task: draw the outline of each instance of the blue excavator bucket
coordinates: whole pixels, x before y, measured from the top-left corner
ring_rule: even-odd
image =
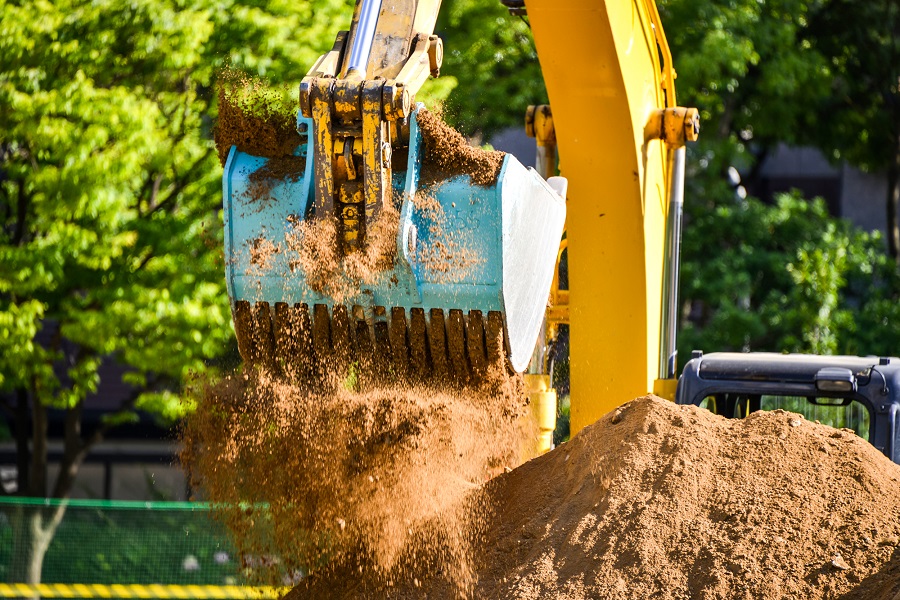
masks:
[[[346,294],[330,295],[311,283],[291,234],[314,217],[313,144],[305,137],[296,150],[295,171],[288,174],[268,168],[268,160],[232,148],[225,164],[224,195],[226,275],[242,357],[248,362],[266,364],[283,370],[334,359],[371,366],[383,376],[478,378],[493,361],[502,360],[521,373],[529,363],[543,319],[565,218],[565,200],[531,168],[527,168],[507,153],[494,185],[475,185],[469,175],[459,175],[423,185],[423,138],[414,109],[409,118],[408,158],[404,169],[395,167],[390,179],[399,211],[391,259],[374,276]],[[300,117],[297,125],[302,137],[312,129],[312,121]],[[263,175],[268,169],[279,176],[268,179]]]

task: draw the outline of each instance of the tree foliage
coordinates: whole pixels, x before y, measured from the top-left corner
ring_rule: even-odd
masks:
[[[221,249],[220,176],[210,132],[215,110],[213,88],[217,69],[225,63],[282,81],[298,81],[348,17],[346,1],[294,5],[282,2],[250,4],[168,0],[146,0],[124,4],[113,2],[4,3],[0,31],[0,178],[0,389],[28,391],[40,405],[72,410],[97,387],[99,357],[111,355],[130,368],[129,381],[143,391],[133,403],[172,417],[177,413],[154,391],[176,390],[190,371],[204,371],[209,360],[221,356],[231,337]],[[41,345],[34,340],[41,329],[52,329],[51,344]],[[53,364],[67,365],[62,376]]]
[[[797,143],[803,131],[818,124],[810,109],[827,91],[829,76],[824,59],[804,37],[804,28],[812,3],[808,0],[751,0],[717,1],[661,0],[661,15],[678,74],[676,83],[679,104],[698,107],[703,125],[702,135],[694,150],[698,161],[712,178],[722,178],[729,166],[752,170],[772,147],[779,142]]]
[[[814,107],[822,125],[808,129],[805,138],[819,147],[833,160],[845,159],[865,171],[883,170],[887,172],[887,202],[886,225],[889,252],[900,265],[900,161],[900,5],[894,0],[875,0],[863,3],[850,2],[846,0],[824,0],[811,15],[805,42],[827,59],[831,76],[829,93]]]
[[[709,350],[753,350],[895,354],[900,332],[892,324],[900,288],[896,273],[884,256],[882,239],[855,230],[847,223],[830,217],[820,201],[806,201],[792,194],[779,197],[773,205],[737,196],[728,178],[729,167],[737,167],[752,185],[762,161],[776,143],[816,143],[832,157],[839,143],[840,122],[860,119],[869,109],[836,92],[843,78],[886,79],[876,73],[885,67],[855,63],[852,69],[839,68],[833,52],[823,49],[836,41],[816,36],[825,31],[818,22],[836,2],[800,0],[735,0],[731,2],[662,0],[662,18],[676,62],[679,104],[698,106],[704,123],[700,141],[689,149],[681,296],[686,310],[679,347],[683,356],[694,347]],[[845,36],[864,35],[867,8],[858,14],[845,13],[833,23]],[[863,58],[859,44],[840,45],[849,55]],[[835,116],[833,102],[844,102],[843,114]]]
[[[900,4],[890,0],[874,0],[863,4],[845,0],[824,0],[810,16],[808,27],[804,33],[804,43],[824,57],[830,76],[828,93],[822,99],[820,111],[828,114],[829,118],[819,126],[808,130],[809,139],[824,149],[830,149],[831,159],[845,159],[867,171],[887,168],[896,150],[897,120],[900,116],[900,91],[897,86],[900,75]]]
[[[446,99],[444,116],[450,124],[467,134],[477,134],[487,138],[503,127],[523,126],[527,105],[547,103],[547,99],[536,51],[527,19],[511,16],[499,0],[447,0],[443,4],[435,31],[444,39],[445,53],[441,78],[434,81],[434,85],[446,77],[452,78],[452,86]]]
[[[694,349],[742,351],[783,351],[787,352],[893,354],[900,332],[890,329],[890,319],[900,316],[897,303],[897,276],[883,251],[880,236],[855,229],[845,221],[831,217],[821,199],[809,201],[794,194],[782,194],[772,206],[751,198],[695,206],[690,225],[690,235],[685,235],[682,292],[691,306],[679,342],[682,357]]]
[[[217,70],[226,64],[283,82],[298,82],[317,55],[329,47],[337,30],[348,25],[352,4],[339,0],[312,3],[160,0],[76,2],[63,0],[0,3],[0,250],[0,404],[15,421],[19,495],[67,497],[86,454],[113,427],[144,410],[170,422],[184,410],[180,393],[190,372],[203,373],[233,345],[223,274],[220,177],[210,131],[215,113],[213,87]],[[103,358],[110,356],[129,370],[124,378],[135,391],[96,428],[82,428],[84,399],[99,388]],[[40,560],[65,504],[54,510],[33,510],[13,537],[18,550],[33,558],[17,576],[34,582],[40,576]],[[63,458],[58,478],[48,482],[47,459],[48,420],[51,408],[62,411],[64,421]]]

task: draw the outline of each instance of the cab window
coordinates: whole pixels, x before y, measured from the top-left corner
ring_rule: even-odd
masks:
[[[845,428],[853,430],[862,438],[869,439],[870,425],[870,414],[866,406],[859,401],[839,398],[745,394],[732,394],[724,393],[709,396],[702,401],[700,406],[718,414],[731,418],[741,418],[757,410],[773,410],[780,409],[801,414],[808,420],[815,421],[837,428]]]

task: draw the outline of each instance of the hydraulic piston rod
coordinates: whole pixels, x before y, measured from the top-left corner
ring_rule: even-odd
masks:
[[[659,379],[672,379],[676,378],[677,362],[677,349],[676,345],[678,300],[678,286],[680,273],[680,258],[684,192],[685,160],[685,146],[670,149],[668,163],[671,176],[669,204],[667,217],[662,306],[662,313],[659,373]]]
[[[355,34],[351,42],[350,56],[348,65],[347,76],[355,74],[365,78],[366,69],[374,38],[379,14],[381,9],[381,0],[362,0]]]

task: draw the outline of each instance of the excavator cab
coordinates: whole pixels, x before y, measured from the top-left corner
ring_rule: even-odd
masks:
[[[266,366],[285,374],[310,374],[337,365],[339,372],[355,364],[366,378],[478,381],[493,362],[521,372],[528,365],[543,318],[565,219],[565,181],[554,177],[550,183],[506,154],[491,177],[427,167],[440,163],[422,132],[424,108],[413,99],[426,77],[438,75],[442,58],[442,41],[432,34],[440,3],[432,1],[383,3],[379,0],[358,0],[350,32],[340,32],[331,51],[319,58],[301,84],[297,129],[301,139],[293,154],[303,166],[287,173],[268,159],[230,148],[224,175],[226,277],[241,355],[247,363]]]

